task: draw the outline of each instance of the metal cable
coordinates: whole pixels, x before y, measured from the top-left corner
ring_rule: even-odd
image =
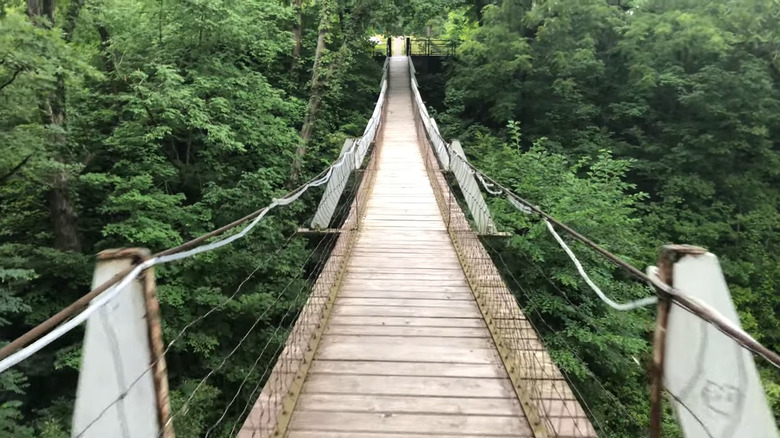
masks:
[[[190,327],[206,318],[214,312],[223,308],[228,303],[233,300],[247,281],[263,266],[272,258],[280,253],[286,247],[298,233],[294,232],[288,236],[283,245],[256,266],[254,270],[240,283],[232,295],[210,309],[204,314],[187,324],[167,346],[162,355],[142,373],[123,391],[123,395],[118,398],[103,409],[100,414],[87,425],[82,431],[74,436],[80,437],[112,407],[120,401],[124,394],[128,393],[143,377],[148,372],[161,360],[165,357],[174,344],[179,340]],[[277,294],[273,302],[269,304],[268,308],[261,314],[259,318],[265,316],[274,304],[276,304],[295,279],[294,277],[281,292]],[[302,271],[315,253],[325,241],[323,238],[305,259],[298,271]],[[351,205],[347,203],[338,209],[339,214]],[[287,314],[284,315],[283,319],[289,316],[289,309]],[[296,297],[300,296],[300,291],[299,293]]]
[[[571,259],[580,275],[586,283],[597,295],[601,300],[612,308],[619,311],[628,311],[655,304],[659,301],[657,296],[648,297],[624,303],[618,303],[606,296],[603,292],[590,278],[583,268],[576,256],[558,234],[548,219],[544,219],[547,228],[558,243]]]
[[[529,300],[533,296],[521,284],[517,278],[512,272],[500,252],[487,241],[484,241],[487,245],[498,257],[505,270],[520,292]],[[629,419],[630,415],[627,408],[614,393],[605,387],[592,370],[586,367],[585,368],[588,374],[592,377],[594,381],[617,405],[625,416]],[[604,426],[600,424],[599,420],[593,413],[592,409],[588,406],[578,388],[571,381],[567,374],[564,373],[568,383],[578,394],[586,409],[602,431],[604,431]],[[547,322],[538,309],[534,308],[531,310],[550,332],[554,333],[558,331]],[[576,358],[583,363],[587,363],[576,351],[566,338],[559,338],[565,343],[568,348],[567,352],[571,354]],[[540,332],[529,319],[529,323],[538,334]],[[592,323],[594,328],[599,331],[598,327]],[[572,306],[577,307],[566,298]]]
[[[605,428],[588,404],[578,387],[574,385],[568,374],[564,371],[559,369],[561,373],[571,389],[578,395],[578,399],[594,422],[596,426],[605,436],[609,436]],[[512,272],[500,252],[490,244],[489,240],[485,239],[484,242],[493,253],[497,255],[506,272],[514,283],[518,290],[525,296],[527,300],[531,300],[531,295]],[[605,387],[592,370],[585,366],[585,370],[602,390],[616,401],[618,406],[622,409],[624,415],[629,415],[626,406],[613,394]],[[532,311],[541,322],[551,333],[557,331],[548,324],[538,309],[533,308]],[[544,346],[544,341],[541,337],[541,333],[532,321],[528,318],[527,322],[540,337],[539,342]],[[584,364],[586,363],[574,350],[566,340],[562,338],[569,348],[568,351]],[[566,411],[571,414],[567,405],[565,406]]]
[[[281,247],[266,259],[258,264],[255,268],[239,285],[232,295],[228,297],[220,303],[210,309],[205,313],[186,325],[174,338],[166,347],[161,356],[154,362],[142,373],[127,386],[121,396],[105,407],[98,416],[91,421],[83,430],[75,435],[76,438],[80,437],[112,407],[120,401],[124,395],[128,393],[147,373],[152,370],[157,363],[164,359],[169,351],[173,346],[185,333],[190,327],[203,320],[216,311],[222,309],[228,303],[233,300],[242,288],[245,283],[264,265],[270,260],[270,258],[277,254],[291,242],[296,233],[292,233]]]
[[[637,268],[624,261],[565,224],[557,220],[548,214],[489,177],[478,169],[442,139],[439,133],[423,121],[429,136],[433,133],[438,137],[433,142],[436,148],[440,145],[449,152],[449,157],[456,157],[483,179],[504,192],[511,203],[516,206],[520,205],[530,212],[535,213],[564,230],[570,235],[603,256],[635,277],[654,286],[658,294],[669,299],[682,308],[711,324],[727,336],[748,350],[770,362],[774,366],[780,369],[780,356],[755,340],[746,332],[740,328],[735,326],[718,311],[694,299],[657,278],[653,279]],[[420,97],[417,103],[422,118],[429,117]],[[416,97],[420,95],[412,74],[412,87]]]
[[[222,422],[230,408],[238,397],[250,375],[254,370],[273,339],[273,335],[278,333],[280,326],[277,326],[271,337],[266,343],[257,357],[255,361],[243,378],[242,382],[229,403],[225,408],[220,417],[206,432],[205,438],[208,438],[213,430]],[[319,272],[319,268],[325,264],[327,258],[323,258],[318,261],[316,266],[307,278],[305,283],[296,296],[296,298],[300,297],[304,291],[305,285],[311,281],[315,273]],[[312,256],[323,243],[327,241],[326,247],[338,238],[335,234],[331,234],[326,238],[321,240],[312,251]],[[262,375],[258,381],[258,387],[271,369],[269,361]],[[282,342],[273,353],[276,357],[286,345]],[[241,414],[237,419],[233,426],[240,420],[249,404],[254,403],[250,396],[250,402],[245,407]],[[351,206],[351,203],[346,203],[340,207],[339,212],[342,212]],[[304,308],[304,306],[296,312],[296,322]],[[289,315],[291,308],[289,308],[281,320],[285,320]],[[269,308],[279,300],[280,294],[274,302],[269,305]],[[355,186],[351,191],[350,195],[357,191]],[[285,287],[285,291],[290,285],[292,281]],[[311,255],[307,259],[307,261],[311,259]]]
[[[243,237],[259,223],[269,211],[279,206],[285,206],[295,201],[310,188],[319,186],[326,183],[330,178],[334,170],[346,163],[348,159],[352,159],[360,142],[358,141],[332,165],[323,172],[297,189],[282,198],[274,199],[272,203],[249,216],[238,221],[242,221],[253,216],[252,222],[237,234],[211,243],[180,251],[174,251],[178,248],[190,248],[192,242],[202,243],[204,236],[182,245],[162,252],[136,266],[112,287],[92,300],[87,308],[72,319],[53,329],[47,334],[23,349],[12,354],[0,361],[0,373],[28,358],[82,323],[98,309],[110,301],[135,278],[144,270],[156,265],[179,260],[216,249],[229,244]],[[208,234],[212,235],[217,231],[223,232],[228,230],[224,227]],[[371,128],[371,133],[375,134],[376,130]],[[237,226],[242,224],[234,222]]]

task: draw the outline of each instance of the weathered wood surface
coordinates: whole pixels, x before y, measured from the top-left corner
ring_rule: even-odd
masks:
[[[389,96],[382,143],[373,190],[366,203],[365,215],[334,308],[292,416],[287,437],[431,437],[464,436],[523,437],[532,435],[510,381],[477,306],[442,219],[420,152],[412,107],[406,58],[391,59]]]
[[[406,57],[392,58],[384,125],[371,170],[371,184],[361,186],[360,203],[352,206],[348,222],[361,225],[343,232],[328,264],[344,266],[330,270],[344,275],[320,278],[303,313],[309,316],[295,325],[300,335],[290,339],[272,374],[239,437],[268,438],[277,424],[284,424],[287,438],[419,438],[534,437],[528,418],[536,418],[537,435],[562,438],[596,436],[583,410],[511,294],[450,193],[416,121]]]

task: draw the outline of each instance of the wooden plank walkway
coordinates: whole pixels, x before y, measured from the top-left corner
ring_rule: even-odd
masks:
[[[286,436],[294,438],[498,437],[533,437],[508,376],[477,306],[442,219],[420,152],[412,105],[406,57],[393,57],[390,62],[390,77],[386,119],[373,189],[368,199],[364,219],[347,267],[346,275],[289,423]]]

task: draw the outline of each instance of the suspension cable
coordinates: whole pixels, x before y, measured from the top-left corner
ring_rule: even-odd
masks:
[[[273,208],[290,204],[296,200],[311,187],[319,186],[328,182],[334,170],[354,159],[357,143],[356,141],[350,150],[340,156],[337,161],[311,179],[289,192],[282,198],[275,199],[268,205],[235,221],[175,247],[170,248],[155,254],[148,259],[126,269],[118,273],[59,312],[0,349],[0,373],[26,359],[83,322],[96,310],[112,299],[123,288],[144,270],[156,265],[186,258],[227,245],[243,237]],[[198,246],[207,240],[247,223],[253,221],[240,232],[232,236],[204,245]],[[84,307],[88,307],[74,317]],[[70,316],[74,318],[64,323]],[[110,288],[114,288],[103,296]]]
[[[535,213],[556,226],[638,279],[653,285],[660,299],[669,299],[681,308],[702,319],[710,324],[743,347],[765,359],[775,367],[780,368],[780,356],[761,344],[746,332],[737,326],[713,308],[700,301],[688,296],[681,291],[662,281],[656,276],[650,276],[605,249],[567,225],[559,221],[539,208],[494,180],[478,169],[441,137],[440,133],[434,132],[448,153],[451,160],[455,157],[472,170],[489,193],[494,194],[500,191],[504,193],[513,205],[529,212]],[[415,87],[414,75],[412,75],[411,86]],[[425,109],[421,101],[417,101],[417,105]]]

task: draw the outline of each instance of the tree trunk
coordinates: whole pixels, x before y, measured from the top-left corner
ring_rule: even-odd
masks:
[[[302,44],[302,31],[303,23],[302,4],[302,0],[294,0],[294,8],[296,12],[297,16],[297,23],[294,27],[293,31],[295,43],[293,50],[292,70],[296,70],[298,67],[301,52]]]
[[[332,12],[332,0],[326,0],[322,2],[320,17],[317,45],[315,52],[315,58],[313,67],[309,99],[307,106],[307,111],[300,134],[301,137],[291,169],[290,182],[295,183],[299,179],[304,155],[305,156],[311,136],[313,132],[317,110],[321,101],[325,85],[321,74],[322,58],[326,41],[330,28]]]
[[[34,21],[36,25],[40,25],[49,28],[53,27],[54,23],[55,0],[27,0],[27,15]],[[46,18],[46,21],[38,21],[42,18]]]
[[[484,24],[483,22],[484,16],[483,18],[483,13],[482,11],[485,6],[486,5],[484,0],[475,0],[474,5],[475,11],[477,18],[478,26],[481,26],[480,27]]]
[[[53,132],[51,148],[51,154],[57,162],[61,164],[50,178],[50,187],[46,197],[53,229],[55,248],[64,251],[81,251],[81,244],[78,229],[76,207],[69,193],[70,175],[67,166],[66,152],[67,138],[65,134],[66,122],[66,93],[64,76],[60,72],[56,76],[56,87],[54,92],[42,98],[40,104],[42,122]],[[28,0],[28,14],[35,24],[49,28],[54,26],[55,0]],[[71,40],[77,19],[85,0],[73,0],[66,15],[66,21],[63,26],[64,38],[67,43]]]
[[[359,36],[364,34],[366,25],[369,21],[368,16],[372,5],[367,2],[359,1],[352,10],[347,24],[339,51],[333,62],[328,65],[326,74],[322,74],[323,68],[322,57],[331,23],[333,0],[325,0],[323,5],[313,72],[307,111],[301,131],[301,141],[296,151],[296,156],[291,170],[290,182],[297,182],[300,174],[303,158],[307,152],[309,143],[314,129],[318,108],[323,99],[326,85],[325,79],[334,76],[343,65],[343,60],[347,58],[346,53],[350,50],[349,45],[358,41]]]
[[[71,0],[70,6],[66,14],[65,21],[63,25],[64,38],[66,42],[70,42],[72,40],[73,34],[75,30],[76,24],[80,11],[84,4],[86,0]],[[53,4],[54,0],[51,0]]]
[[[67,170],[64,169],[57,172],[52,179],[53,186],[47,194],[47,200],[54,229],[55,247],[62,251],[81,251],[81,243],[77,225],[77,216],[74,204],[68,192],[70,176]]]
[[[105,73],[115,73],[115,66],[112,58],[109,52],[110,36],[106,27],[102,24],[98,24],[97,29],[100,39],[101,54],[104,66]]]

